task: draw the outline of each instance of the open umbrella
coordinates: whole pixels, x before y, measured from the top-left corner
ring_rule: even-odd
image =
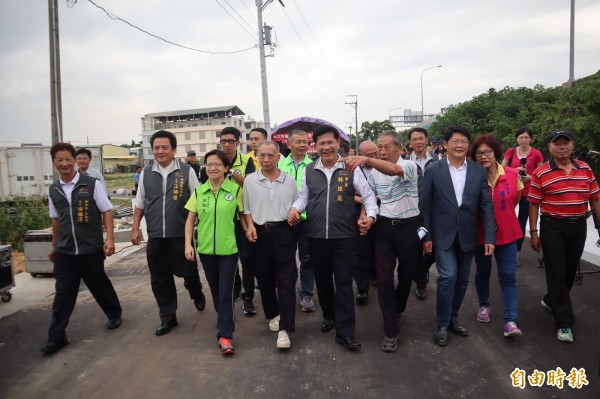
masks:
[[[280,124],[272,130],[271,140],[287,145],[287,133],[293,130],[301,130],[306,131],[310,140],[312,141],[312,133],[317,126],[325,124],[335,127],[338,131],[340,135],[341,143],[340,142],[341,147],[345,148],[349,147],[349,136],[340,128],[332,123],[322,119],[311,117],[300,117],[286,121]],[[314,143],[311,143],[308,152],[311,153],[317,152],[315,150]]]

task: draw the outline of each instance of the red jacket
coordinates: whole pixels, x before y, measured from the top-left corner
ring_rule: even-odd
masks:
[[[520,227],[514,207],[518,204],[519,191],[519,180],[518,171],[510,167],[498,165],[500,174],[494,187],[488,187],[492,200],[496,225],[496,245],[504,245],[524,237]],[[480,220],[479,225],[479,244],[484,245],[484,237],[482,224]]]

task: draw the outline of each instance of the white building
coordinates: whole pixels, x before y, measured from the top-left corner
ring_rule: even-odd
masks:
[[[177,141],[176,159],[186,159],[187,151],[194,150],[201,161],[205,153],[211,150],[220,148],[219,137],[222,128],[229,126],[234,126],[242,132],[240,151],[244,152],[248,150],[246,145],[247,135],[252,128],[263,124],[252,120],[244,121],[244,112],[236,106],[229,106],[151,113],[141,118],[142,124],[142,141],[144,164],[152,163],[153,158],[149,140],[152,134],[159,130],[167,130],[175,134]]]

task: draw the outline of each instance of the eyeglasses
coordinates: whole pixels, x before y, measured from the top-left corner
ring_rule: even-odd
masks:
[[[484,156],[488,158],[492,155],[493,155],[494,151],[491,149],[487,149],[489,150],[485,150],[476,152],[476,158],[481,158]]]
[[[234,139],[221,139],[220,142],[222,144],[234,144],[238,141]]]
[[[460,140],[454,139],[456,140],[452,140],[448,141],[449,144],[456,145],[468,145],[469,143],[469,141],[467,140]]]
[[[225,164],[221,163],[207,163],[206,166],[207,170],[209,168],[216,168],[221,167]]]

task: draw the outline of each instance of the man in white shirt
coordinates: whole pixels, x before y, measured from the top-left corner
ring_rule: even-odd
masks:
[[[198,312],[205,309],[205,300],[198,272],[197,262],[187,260],[185,256],[185,224],[188,212],[185,208],[186,203],[199,184],[195,171],[187,164],[174,159],[177,143],[174,133],[161,130],[152,135],[150,142],[155,162],[143,170],[140,176],[138,190],[134,203],[134,215],[131,238],[131,242],[135,245],[141,244],[140,225],[142,217],[146,218],[148,237],[146,250],[152,290],[158,305],[161,324],[154,333],[159,336],[169,333],[178,323],[176,316],[177,302],[177,292],[173,276],[184,277],[184,284]]]
[[[349,349],[358,349],[362,345],[354,338],[355,328],[354,296],[352,287],[353,271],[352,265],[355,257],[355,240],[359,233],[355,219],[354,206],[355,193],[359,193],[366,208],[366,215],[358,224],[361,234],[365,234],[376,219],[377,211],[376,199],[363,174],[348,171],[338,155],[340,135],[335,127],[327,125],[319,125],[312,134],[320,158],[316,161],[306,166],[299,197],[293,204],[288,217],[290,224],[299,223],[302,211],[307,210],[309,249],[310,257],[314,267],[318,295],[324,319],[320,329],[324,332],[331,331],[335,326],[337,343]]]

